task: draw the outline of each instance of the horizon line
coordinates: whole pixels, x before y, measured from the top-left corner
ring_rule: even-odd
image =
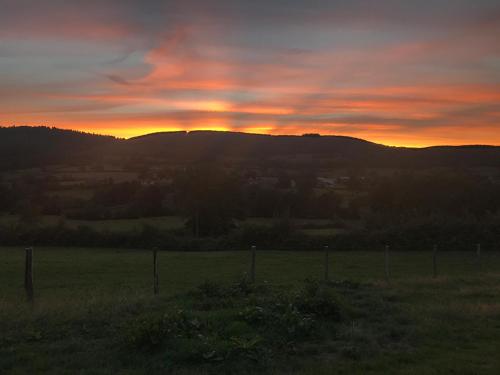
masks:
[[[348,135],[328,134],[323,134],[314,132],[299,134],[279,134],[261,133],[248,131],[231,130],[212,128],[188,129],[180,129],[162,130],[146,133],[139,134],[127,137],[121,137],[116,135],[77,129],[46,125],[0,125],[0,129],[3,128],[43,128],[76,132],[91,135],[107,137],[112,137],[119,140],[128,140],[157,134],[178,133],[206,132],[229,133],[253,135],[277,137],[308,137],[306,136],[349,138],[387,147],[417,149],[423,149],[437,147],[500,147],[500,144],[479,144],[475,143],[465,144],[438,144],[414,146],[399,144],[393,144],[377,142],[367,139]]]

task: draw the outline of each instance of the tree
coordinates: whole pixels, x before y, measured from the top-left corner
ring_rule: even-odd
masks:
[[[236,175],[230,174],[219,168],[211,165],[190,167],[178,174],[174,180],[174,191],[181,210],[187,217],[186,225],[195,237],[224,234],[230,231],[234,226],[234,219],[241,216],[242,211],[241,196],[241,183]]]

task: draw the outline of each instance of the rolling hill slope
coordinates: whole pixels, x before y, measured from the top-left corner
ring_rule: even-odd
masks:
[[[136,156],[160,158],[178,162],[223,159],[229,158],[240,160],[264,160],[276,158],[287,158],[292,161],[299,157],[308,159],[312,162],[320,159],[334,160],[340,164],[351,165],[405,167],[462,166],[500,166],[500,147],[492,146],[440,146],[424,148],[412,148],[390,147],[355,138],[339,136],[279,136],[226,132],[204,131],[155,133],[126,140],[112,137],[44,127],[0,127],[0,168],[11,169],[45,165],[62,162],[89,163],[107,156],[122,157]]]

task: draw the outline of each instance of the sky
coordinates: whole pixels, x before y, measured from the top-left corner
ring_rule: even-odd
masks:
[[[168,1],[161,0],[0,0],[0,126],[40,125],[74,129],[126,138],[159,131],[206,129],[276,134],[316,133],[353,136],[384,144],[417,147],[441,144],[500,144],[500,0],[363,0],[197,0]]]

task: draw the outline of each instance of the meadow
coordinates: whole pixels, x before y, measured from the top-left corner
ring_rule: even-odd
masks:
[[[250,262],[249,252],[159,252],[160,295],[152,296],[152,253],[145,250],[36,248],[34,254],[35,306],[26,302],[23,287],[24,250],[19,248],[0,248],[0,370],[1,374],[44,373],[48,374],[169,373],[190,374],[213,373],[340,374],[344,373],[467,374],[497,374],[500,368],[496,345],[500,340],[500,253],[483,253],[479,264],[474,252],[444,252],[438,254],[438,277],[432,277],[432,252],[390,252],[390,279],[385,280],[385,260],[382,252],[331,252],[329,265],[331,282],[324,284],[324,252],[257,251],[255,286],[244,281]],[[296,306],[306,306],[305,310],[282,311],[283,306]],[[333,318],[322,312],[331,310],[343,318]],[[262,326],[264,321],[272,321],[272,327]],[[164,341],[175,329],[175,338]]]

